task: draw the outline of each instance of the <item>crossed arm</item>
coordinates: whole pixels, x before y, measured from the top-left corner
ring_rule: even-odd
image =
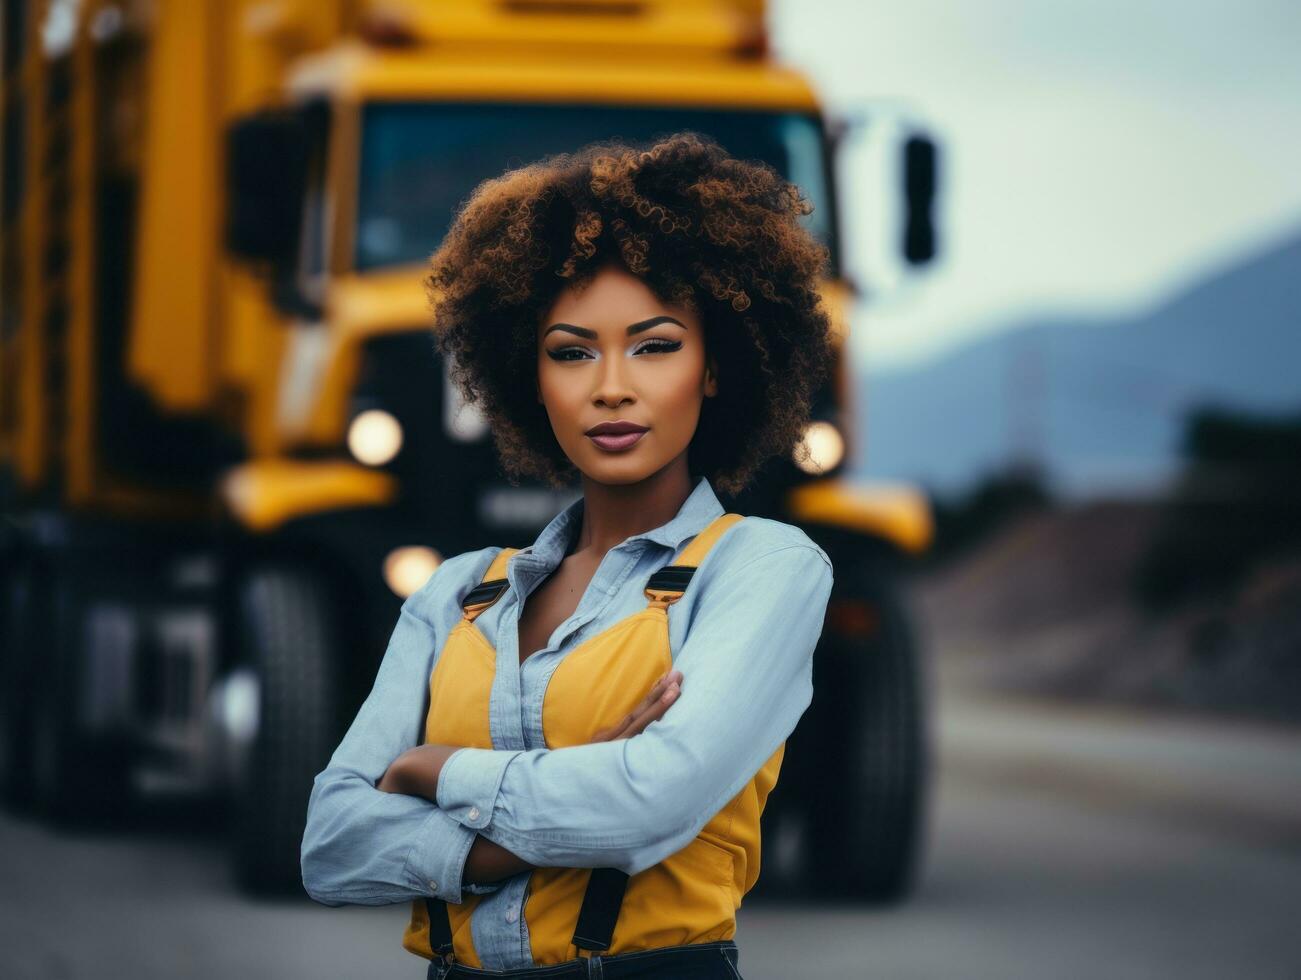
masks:
[[[398,793],[421,797],[437,805],[437,787],[443,766],[459,746],[424,744],[408,750],[395,759],[376,786],[381,792]],[[638,705],[614,726],[600,732],[592,739],[593,743],[628,738],[641,733],[652,722],[663,716],[678,695],[682,680],[681,671],[672,670],[661,677]],[[476,834],[467,856],[462,877],[463,885],[492,883],[538,866],[527,861],[481,834]]]
[[[456,904],[465,892],[495,891],[501,879],[533,867],[617,867],[632,875],[683,848],[721,807],[737,793],[788,736],[812,698],[812,661],[832,583],[831,566],[820,549],[799,542],[780,546],[707,583],[674,663],[681,676],[680,692],[670,704],[655,706],[641,726],[628,722],[624,736],[577,746],[525,750],[419,745],[429,650],[436,648],[435,630],[406,603],[371,692],[329,764],[314,782],[302,852],[303,881],[309,895],[323,904],[386,904],[432,894]]]

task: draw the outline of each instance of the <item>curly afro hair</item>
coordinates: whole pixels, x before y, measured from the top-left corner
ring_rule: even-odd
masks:
[[[829,320],[820,302],[817,282],[828,266],[828,251],[797,220],[813,210],[801,191],[765,163],[735,159],[709,137],[686,130],[646,145],[604,140],[570,153],[553,155],[481,183],[457,211],[448,234],[430,260],[425,282],[431,305],[436,348],[451,361],[451,377],[468,402],[477,404],[490,424],[504,472],[514,484],[527,475],[559,487],[571,485],[578,473],[554,437],[544,406],[536,402],[537,327],[563,288],[587,282],[607,261],[619,264],[664,300],[692,309],[704,323],[706,353],[717,359],[718,395],[706,399],[688,454],[688,469],[728,495],[742,492],[766,459],[795,452],[809,418],[812,395],[828,376],[833,357]]]

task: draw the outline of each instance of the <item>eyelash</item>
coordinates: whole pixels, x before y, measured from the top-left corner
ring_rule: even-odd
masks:
[[[668,353],[678,350],[682,345],[681,341],[676,342],[659,339],[650,339],[633,353],[639,353],[649,350],[655,353]],[[546,352],[553,360],[562,362],[580,360],[585,358],[562,356],[568,351],[583,351],[580,347],[569,346]]]

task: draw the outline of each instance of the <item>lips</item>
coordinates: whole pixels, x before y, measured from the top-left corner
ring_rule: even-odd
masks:
[[[602,422],[586,431],[586,433],[598,447],[606,451],[617,452],[629,449],[639,441],[648,428],[625,420]]]
[[[638,433],[646,431],[648,427],[624,420],[602,422],[586,430],[585,434],[590,436],[601,435],[620,435],[632,433]]]

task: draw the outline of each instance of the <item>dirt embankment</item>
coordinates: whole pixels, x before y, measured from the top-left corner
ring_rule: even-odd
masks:
[[[1301,723],[1301,556],[1259,564],[1234,593],[1181,606],[1158,616],[1145,613],[1132,598],[1131,579],[1160,518],[1155,503],[1108,501],[1029,515],[1009,524],[973,552],[917,580],[916,603],[924,631],[942,677],[960,683],[1060,697],[1122,701]]]

